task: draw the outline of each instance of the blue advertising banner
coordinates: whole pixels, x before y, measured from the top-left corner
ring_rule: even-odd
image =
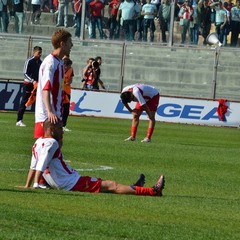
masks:
[[[5,110],[9,111],[10,110],[14,111],[18,111],[19,106],[21,99],[23,91],[22,90],[22,83],[20,82],[15,82],[3,81],[4,80],[0,81],[0,110]],[[26,109],[28,111],[33,111],[34,109],[34,104]]]

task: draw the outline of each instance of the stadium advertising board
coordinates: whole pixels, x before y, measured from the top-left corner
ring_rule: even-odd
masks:
[[[0,82],[0,110],[4,110],[11,111],[9,110],[17,111],[19,107],[20,102],[23,92],[22,83],[15,82],[1,81]],[[30,106],[25,110],[30,111],[34,110],[34,105],[33,105],[31,106]]]
[[[159,121],[196,124],[209,125],[228,126],[239,127],[240,123],[240,103],[234,102],[227,102],[228,110],[225,116],[225,121],[220,121],[217,113],[218,101],[190,99],[167,97],[161,97],[159,106],[156,115],[156,120]],[[101,117],[121,118],[130,119],[132,118],[132,116],[123,105],[120,99],[120,94],[118,93],[101,92],[91,91],[85,91],[78,89],[72,89],[70,108],[70,113],[73,115],[81,115]],[[0,110],[10,111],[9,110],[17,111],[18,109],[22,94],[22,83],[13,83],[5,81],[0,81]],[[34,105],[26,109],[31,111],[34,110]],[[146,114],[142,114],[141,118],[147,120]],[[132,107],[135,105],[132,102]]]
[[[218,101],[190,99],[167,97],[161,97],[159,106],[156,115],[156,120],[159,121],[196,124],[226,126],[233,126],[238,127],[240,124],[240,111],[238,111],[240,103],[232,102],[227,102],[228,110],[225,116],[225,121],[220,121],[217,113]],[[118,93],[96,92],[73,89],[71,98],[70,111],[72,115],[81,115],[103,117],[124,118],[131,120],[132,116],[123,105],[120,99],[120,94]],[[146,114],[144,114],[140,117],[147,120]]]

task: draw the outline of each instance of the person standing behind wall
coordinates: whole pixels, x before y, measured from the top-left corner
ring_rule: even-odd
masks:
[[[155,26],[154,19],[157,13],[157,9],[156,5],[149,3],[152,1],[148,0],[147,0],[145,5],[143,5],[141,14],[144,16],[143,23],[143,39],[146,43],[147,39],[148,27],[150,30],[150,41],[153,42],[154,40],[154,33],[156,29]]]
[[[191,1],[189,0],[185,0],[185,2],[181,7],[179,13],[181,29],[181,44],[185,44],[186,40],[186,35],[189,30],[190,26],[190,24],[193,20],[192,16],[193,14],[193,9],[191,5]]]
[[[236,47],[238,42],[238,38],[240,31],[240,0],[237,0],[236,6],[234,6],[231,10],[232,21],[231,32],[232,30],[231,39],[231,47]]]
[[[31,24],[38,24],[40,23],[41,9],[41,0],[31,0],[32,8]]]
[[[36,45],[33,49],[33,56],[27,59],[25,62],[23,71],[24,75],[23,90],[23,94],[19,109],[18,111],[17,118],[16,126],[22,127],[26,127],[26,126],[23,122],[23,116],[25,112],[26,108],[25,104],[26,104],[28,100],[31,95],[32,90],[33,92],[34,87],[38,82],[39,69],[42,62],[40,58],[42,53],[42,48]]]
[[[13,8],[15,20],[15,30],[17,34],[21,34],[23,33],[23,29],[24,13],[24,1],[22,0],[13,0]]]
[[[120,25],[118,21],[115,19],[117,19],[117,15],[119,7],[121,3],[121,1],[119,0],[112,0],[109,4],[108,12],[109,14],[109,39],[119,39],[120,31]]]
[[[200,10],[200,25],[202,33],[203,41],[203,45],[205,45],[207,44],[206,40],[208,35],[209,35],[211,27],[211,9],[209,5],[208,6],[209,0],[203,0],[203,2],[201,1],[199,1],[198,6]]]
[[[59,27],[64,25],[67,29],[68,25],[68,12],[69,0],[59,0],[58,3],[58,14],[57,23],[56,27]]]
[[[167,42],[166,36],[166,32],[169,31],[170,27],[170,23],[171,9],[170,1],[168,0],[163,0],[162,3],[159,8],[158,15],[162,36],[162,42],[165,43]]]
[[[8,1],[6,0],[0,0],[0,32],[7,33],[8,31],[9,18],[8,17],[8,9],[7,5]]]
[[[75,37],[80,38],[81,30],[81,22],[82,6],[82,0],[74,0],[74,4],[75,18],[76,27],[75,32]]]
[[[125,40],[129,41],[133,41],[134,39],[135,28],[136,20],[135,18],[137,17],[139,13],[139,9],[137,5],[134,1],[130,0],[125,0],[125,1],[121,3],[118,12],[117,17],[117,21],[120,21],[120,23],[123,29]]]
[[[103,29],[103,25],[102,21],[104,8],[104,3],[99,0],[93,0],[89,5],[90,12],[90,16],[91,26],[92,27],[91,32],[90,39],[96,39],[96,27],[98,28],[100,39],[102,39],[106,37],[104,32]]]

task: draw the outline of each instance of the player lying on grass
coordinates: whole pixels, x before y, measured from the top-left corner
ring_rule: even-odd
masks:
[[[144,180],[144,175],[141,175],[139,180],[134,184],[130,186],[124,185],[111,180],[102,180],[101,178],[97,178],[86,176],[82,176],[75,170],[70,167],[63,159],[63,155],[61,151],[63,132],[62,124],[60,121],[56,123],[52,123],[48,120],[46,120],[43,125],[44,131],[44,136],[38,139],[33,146],[32,151],[32,156],[30,168],[25,186],[18,186],[24,188],[31,188],[32,181],[34,180],[33,188],[38,188],[41,177],[43,176],[46,181],[50,186],[50,187],[60,189],[72,191],[89,192],[100,192],[122,194],[142,195],[157,196],[162,196],[162,192],[164,188],[165,180],[163,175],[161,175],[156,184],[152,187],[143,187],[145,179]]]

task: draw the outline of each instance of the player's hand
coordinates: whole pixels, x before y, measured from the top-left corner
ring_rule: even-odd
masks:
[[[141,114],[141,111],[136,109],[132,110],[131,114],[132,112],[132,115],[137,116]]]
[[[49,114],[48,112],[48,118],[50,122],[56,124],[58,122],[58,118],[57,117],[54,113],[50,112]]]

